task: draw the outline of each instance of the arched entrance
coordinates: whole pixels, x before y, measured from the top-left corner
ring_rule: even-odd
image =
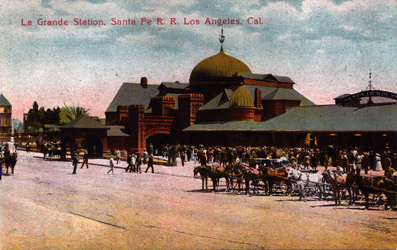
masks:
[[[154,154],[155,153],[161,154],[162,152],[163,146],[168,144],[169,145],[174,145],[176,142],[175,138],[172,136],[171,136],[168,134],[158,133],[160,134],[155,134],[151,136],[146,139],[146,145],[148,153],[150,145],[153,145]]]

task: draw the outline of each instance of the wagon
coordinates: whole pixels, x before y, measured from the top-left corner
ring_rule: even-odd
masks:
[[[254,162],[255,161],[257,165],[261,165],[266,166],[273,168],[273,169],[282,167],[287,166],[289,162],[288,161],[284,161],[279,159],[275,160],[277,159],[258,158],[254,158]]]

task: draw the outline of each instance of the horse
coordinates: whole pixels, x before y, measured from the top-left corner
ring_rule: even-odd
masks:
[[[323,172],[323,178],[326,182],[330,183],[333,189],[335,200],[335,205],[341,204],[341,194],[342,190],[346,187],[347,176],[349,176],[345,173],[342,173],[332,172],[328,169]],[[350,188],[348,188],[349,192],[349,197],[351,197]]]
[[[14,174],[14,168],[16,164],[17,160],[17,153],[15,152],[11,154],[5,156],[5,163],[6,171],[6,175],[8,175],[9,169],[10,167],[11,169],[11,174]]]
[[[243,178],[243,173],[239,164],[240,163],[233,163],[232,165],[231,163],[232,170],[230,182],[232,189],[234,192],[234,187],[233,182],[235,178],[238,186],[238,192],[240,192],[241,183]]]
[[[219,181],[221,178],[225,178],[226,182],[226,187],[227,185],[226,191],[230,189],[230,181],[232,177],[232,165],[228,163],[227,162],[224,166],[220,166],[218,163],[214,163],[212,164],[208,164],[208,166],[211,170],[211,174],[216,181],[216,186],[219,186]]]
[[[323,175],[319,173],[312,173],[306,174],[298,170],[291,168],[290,168],[288,172],[288,178],[296,182],[297,186],[299,190],[300,200],[303,198],[305,201],[305,188],[306,188],[310,185],[314,185],[319,191],[320,189],[320,194],[319,199],[321,200],[324,192],[324,188]]]
[[[204,191],[204,184],[207,192],[208,190],[208,177],[210,177],[210,169],[206,166],[201,165],[196,167],[195,167],[193,171],[194,172],[194,176],[197,176],[197,174],[200,174],[202,181],[202,191]],[[214,189],[215,191],[215,187],[214,185]]]
[[[290,191],[292,186],[291,180],[288,179],[288,173],[285,167],[274,169],[270,167],[264,166],[260,166],[260,170],[261,176],[263,180],[265,188],[265,192],[268,192],[270,196],[274,193],[272,192],[274,184],[278,183],[282,183],[286,185],[287,187],[287,191]]]
[[[306,201],[304,189],[307,184],[308,181],[306,180],[308,179],[306,175],[302,172],[298,170],[291,168],[288,172],[288,179],[293,181],[298,188],[299,192],[299,196],[300,196],[299,200],[302,200]]]
[[[357,175],[355,175],[354,181],[363,194],[366,200],[365,209],[369,209],[369,194],[374,193],[380,193],[380,192],[384,193],[386,197],[385,210],[387,210],[389,205],[392,210],[395,204],[395,198],[397,191],[396,183],[391,179],[384,176],[373,177],[373,178]]]
[[[240,191],[240,187],[241,179],[244,179],[245,185],[246,194],[249,194],[250,186],[250,182],[252,182],[253,186],[253,190],[254,194],[257,192],[260,176],[261,178],[260,171],[256,169],[249,166],[248,164],[244,163],[236,163],[235,165],[234,163],[233,173],[238,173],[240,178],[238,181],[239,189]]]

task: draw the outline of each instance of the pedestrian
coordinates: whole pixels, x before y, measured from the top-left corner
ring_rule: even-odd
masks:
[[[79,162],[77,154],[73,154],[72,162],[73,166],[73,173],[71,174],[76,174],[77,166]]]
[[[380,171],[384,170],[382,168],[381,158],[379,153],[377,153],[375,154],[376,166],[376,171]]]
[[[137,154],[136,163],[136,172],[137,172],[141,173],[141,169],[142,159],[140,155],[140,153]]]
[[[136,172],[136,156],[137,155],[133,154],[131,160],[132,167],[130,168],[130,172]]]
[[[364,155],[358,155],[356,159],[356,165],[355,163],[356,168],[356,172],[359,177],[362,169],[362,160],[364,159]]]
[[[197,161],[198,163],[198,151],[195,147],[192,151],[193,153],[193,158],[195,165]]]
[[[191,154],[192,154],[190,146],[188,148],[187,146],[186,154],[187,158],[187,162],[190,162],[191,158]]]
[[[130,154],[128,154],[127,159],[127,165],[128,163],[126,170],[125,170],[126,172],[130,171],[131,173],[132,163],[132,155]]]
[[[350,172],[348,162],[348,158],[345,152],[344,152],[341,157],[341,165],[339,165],[343,168],[344,172]]]
[[[145,173],[147,173],[150,167],[152,169],[152,173],[154,173],[153,162],[154,164],[153,156],[151,153],[148,158],[148,162],[147,167]]]
[[[385,153],[385,154],[384,158],[383,163],[382,165],[385,172],[384,175],[387,176],[388,176],[388,173],[392,167],[392,161],[390,155],[389,157],[389,153]]]
[[[84,152],[83,159],[81,167],[81,170],[84,166],[85,163],[86,165],[88,170],[88,152],[85,150]]]
[[[143,154],[143,164],[147,164],[148,152],[145,150]]]
[[[46,160],[47,148],[45,143],[43,143],[41,147],[41,150],[43,154],[43,160]]]
[[[364,153],[363,158],[361,160],[361,164],[362,168],[365,172],[365,174],[368,174],[368,172],[370,165],[370,161],[368,155],[368,153]]]
[[[113,157],[111,154],[109,162],[110,169],[107,173],[108,175],[111,171],[114,176],[114,162]]]
[[[185,153],[183,149],[180,154],[181,162],[182,162],[182,166],[184,166],[185,160]]]
[[[120,158],[121,158],[121,154],[120,150],[116,150],[116,164],[119,164]]]
[[[203,152],[200,156],[200,162],[201,166],[206,166],[207,162],[207,159],[204,153]]]

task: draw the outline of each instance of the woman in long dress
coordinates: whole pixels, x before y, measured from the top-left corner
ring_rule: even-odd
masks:
[[[382,168],[381,158],[379,153],[376,153],[375,159],[376,161],[376,171],[380,171],[384,170]]]

